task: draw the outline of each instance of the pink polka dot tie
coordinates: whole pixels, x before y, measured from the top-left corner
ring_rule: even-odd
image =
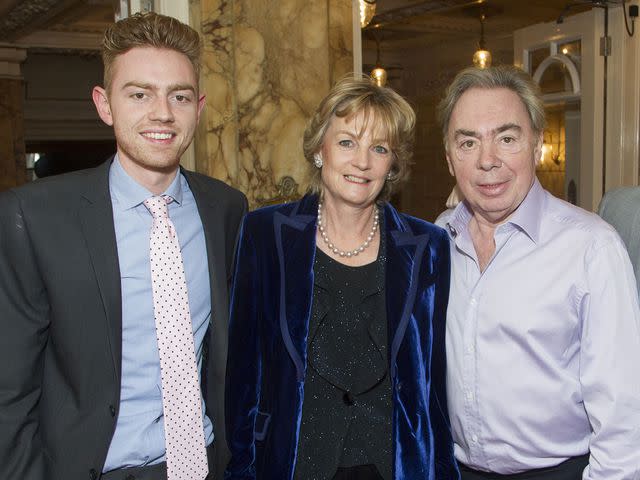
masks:
[[[150,235],[150,260],[155,322],[160,361],[166,449],[167,475],[168,480],[203,480],[208,473],[207,453],[205,449],[200,387],[195,354],[193,334],[183,263],[175,227],[169,218],[167,204],[174,200],[168,196],[154,196],[143,202],[154,217]]]

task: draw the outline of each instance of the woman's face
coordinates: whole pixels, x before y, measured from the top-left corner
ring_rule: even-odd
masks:
[[[394,156],[387,141],[377,136],[375,116],[366,117],[363,111],[348,117],[333,117],[325,134],[321,150],[323,165],[321,172],[321,180],[325,204],[339,205],[344,204],[365,209],[373,204],[381,191],[393,163]],[[366,128],[362,128],[366,121]]]

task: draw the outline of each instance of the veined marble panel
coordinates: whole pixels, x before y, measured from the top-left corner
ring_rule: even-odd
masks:
[[[270,2],[257,2],[253,0],[191,0],[191,23],[201,30],[205,44],[200,86],[208,98],[196,139],[196,164],[199,171],[221,179],[245,192],[252,207],[290,198],[292,181],[298,186],[296,194],[302,195],[307,189],[309,166],[302,154],[302,136],[308,119],[333,82],[352,70],[352,39],[351,3],[340,0],[282,0]]]

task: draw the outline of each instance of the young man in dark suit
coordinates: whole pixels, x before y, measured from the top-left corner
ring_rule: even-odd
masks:
[[[104,41],[105,87],[95,87],[92,97],[102,120],[115,129],[117,155],[97,168],[51,178],[0,194],[0,476],[3,480],[136,479],[156,478],[181,479],[221,478],[228,456],[224,428],[223,390],[227,349],[228,287],[240,220],[247,209],[245,196],[221,182],[180,168],[178,161],[192,140],[205,99],[198,88],[201,41],[196,31],[172,18],[152,13],[125,18],[107,30]]]

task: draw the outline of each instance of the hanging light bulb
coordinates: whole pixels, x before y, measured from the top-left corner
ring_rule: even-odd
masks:
[[[380,39],[378,34],[374,33],[374,37],[376,42],[376,67],[372,70],[369,77],[373,80],[375,84],[381,87],[385,86],[387,81],[387,71],[381,66],[380,57]]]
[[[478,50],[474,53],[473,58],[473,64],[477,67],[483,69],[491,66],[492,58],[491,53],[485,48],[484,29],[484,24],[485,16],[486,15],[482,14],[480,19],[481,25],[481,33]]]
[[[473,58],[473,64],[477,67],[483,69],[487,68],[487,67],[491,66],[492,58],[491,54],[488,50],[480,49],[474,53]]]
[[[371,77],[374,82],[377,85],[381,87],[385,86],[387,81],[387,71],[383,68],[378,66],[371,71]]]
[[[359,0],[360,21],[361,29],[368,25],[375,14],[376,8],[376,0]]]

